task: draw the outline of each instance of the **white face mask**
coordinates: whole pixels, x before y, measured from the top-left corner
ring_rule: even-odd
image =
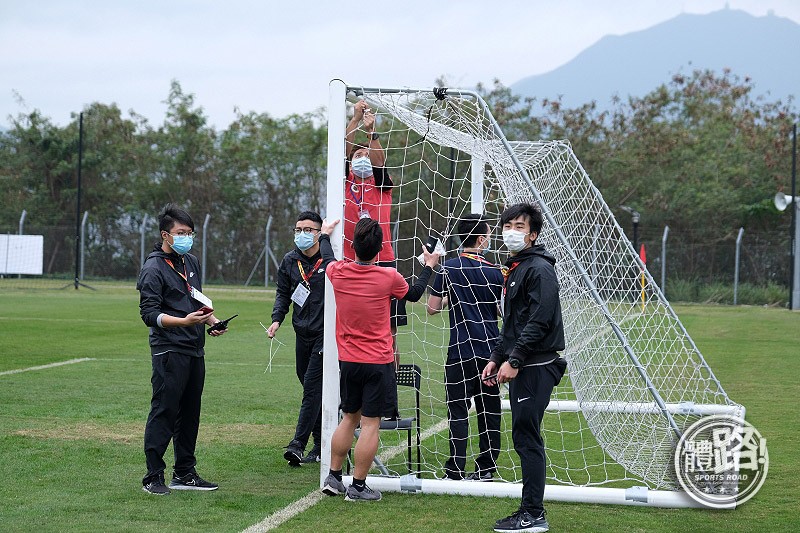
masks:
[[[524,249],[526,246],[525,238],[527,234],[521,231],[515,230],[504,230],[502,234],[504,243],[507,249],[512,252],[518,252]]]

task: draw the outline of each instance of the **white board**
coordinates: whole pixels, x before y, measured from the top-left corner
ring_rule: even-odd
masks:
[[[43,275],[43,235],[18,235],[0,234],[0,275],[15,274]]]

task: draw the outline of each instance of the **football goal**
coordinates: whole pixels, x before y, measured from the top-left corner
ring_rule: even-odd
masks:
[[[446,89],[387,89],[351,86],[334,79],[330,85],[329,116],[327,218],[344,220],[345,184],[345,128],[354,104],[363,98],[376,117],[376,132],[386,155],[386,168],[393,181],[391,219],[398,270],[409,280],[422,269],[416,258],[431,233],[439,236],[450,258],[460,253],[455,228],[460,216],[481,213],[493,229],[494,244],[486,258],[499,265],[507,258],[497,226],[504,207],[520,202],[539,203],[546,221],[539,239],[556,258],[566,337],[567,374],[554,392],[542,425],[548,462],[546,500],[680,507],[699,505],[681,491],[672,474],[673,451],[684,430],[704,415],[725,414],[744,418],[744,407],[732,402],[622,230],[566,140],[522,142],[507,139],[482,97],[474,91]],[[511,416],[507,400],[501,401],[501,448],[493,483],[441,479],[451,449],[444,381],[450,325],[447,311],[429,317],[423,300],[407,306],[408,325],[397,328],[400,363],[418,365],[421,374],[419,443],[412,441],[414,464],[408,465],[406,435],[382,430],[380,454],[367,482],[379,490],[520,497],[522,472],[511,439]],[[335,336],[335,299],[328,283],[324,363],[322,480],[328,473],[330,437],[338,422],[338,369]],[[480,432],[472,411],[466,461],[468,471],[479,453]],[[415,416],[416,403],[400,391],[400,416]],[[340,224],[331,238],[337,258],[342,258],[343,236]],[[368,143],[366,132],[358,132],[356,142]]]

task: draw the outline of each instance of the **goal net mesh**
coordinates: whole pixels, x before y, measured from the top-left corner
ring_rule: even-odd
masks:
[[[399,271],[409,279],[422,269],[416,258],[431,231],[441,234],[450,258],[459,253],[455,227],[460,216],[480,212],[491,225],[494,244],[486,258],[500,265],[508,257],[499,237],[499,216],[505,207],[521,202],[539,202],[546,219],[539,241],[556,257],[566,337],[567,374],[554,392],[542,425],[548,463],[548,482],[565,485],[626,487],[636,485],[665,489],[676,489],[670,467],[676,436],[708,410],[720,407],[735,410],[739,407],[731,401],[647,271],[613,215],[566,141],[532,142],[506,142],[482,99],[473,93],[393,90],[349,88],[348,104],[364,98],[376,116],[377,129],[387,157],[386,167],[394,182],[392,215],[393,241]],[[444,380],[450,325],[447,310],[429,317],[423,301],[408,305],[408,326],[398,328],[397,338],[401,363],[421,366],[421,477],[441,477],[450,452]],[[521,482],[521,472],[511,439],[511,416],[505,401],[501,423],[501,449],[494,481]],[[379,456],[385,468],[373,473],[406,474],[405,436],[382,431]],[[469,474],[480,451],[475,412],[471,412],[466,464]],[[414,398],[400,387],[400,416],[413,416]],[[365,132],[359,132],[355,142],[367,143]]]

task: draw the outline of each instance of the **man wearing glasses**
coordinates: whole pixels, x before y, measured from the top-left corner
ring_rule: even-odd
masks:
[[[171,489],[210,491],[218,489],[218,485],[204,480],[197,474],[195,450],[200,418],[201,402],[205,376],[204,351],[205,336],[204,325],[213,325],[219,322],[212,312],[211,302],[201,291],[200,266],[196,257],[189,253],[194,239],[194,222],[187,212],[169,203],[159,217],[160,240],[143,265],[137,284],[140,295],[140,312],[142,320],[150,329],[149,340],[152,358],[152,389],[151,408],[145,428],[144,448],[148,472],[143,479],[143,490],[153,495],[168,495]],[[169,486],[165,486],[164,471],[166,466],[163,457],[172,439],[175,459],[173,476]],[[211,336],[219,336],[227,330],[211,331]]]
[[[293,231],[296,248],[285,255],[278,270],[276,296],[272,314],[272,323],[267,331],[270,338],[274,337],[289,310],[289,305],[293,302],[292,325],[296,334],[296,373],[303,387],[303,395],[295,435],[287,447],[284,456],[291,467],[319,461],[321,436],[322,360],[324,329],[325,267],[335,259],[329,239],[319,239],[322,219],[318,213],[311,211],[303,211],[299,215]],[[313,434],[313,446],[308,455],[303,455],[309,439]]]

